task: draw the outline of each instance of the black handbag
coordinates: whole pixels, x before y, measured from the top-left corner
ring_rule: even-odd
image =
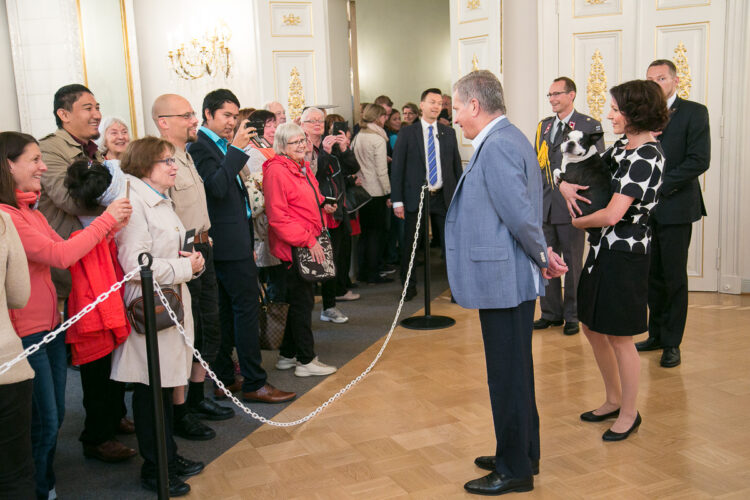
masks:
[[[346,190],[345,209],[348,214],[352,214],[368,203],[372,198],[370,194],[361,186],[354,184],[350,185],[347,185]]]
[[[265,284],[259,282],[259,299],[260,303],[259,326],[259,332],[260,348],[266,350],[278,350],[282,342],[285,329],[289,304],[281,302],[272,302],[268,300]]]
[[[322,230],[321,234],[317,236],[317,240],[324,252],[324,261],[318,264],[313,257],[309,247],[293,247],[292,252],[295,266],[300,276],[304,281],[311,282],[316,282],[327,281],[335,278],[336,272],[334,261],[332,243],[324,221],[320,205],[318,205],[322,226]],[[305,177],[313,192],[317,201],[318,193],[305,173]]]
[[[136,333],[141,334],[146,334],[145,321],[145,310],[143,297],[138,297],[131,302],[127,309],[127,316]],[[154,292],[155,316],[156,328],[156,332],[175,326],[160,298],[157,292]],[[184,309],[180,294],[171,288],[161,287],[162,292],[165,296],[170,307],[175,313],[180,324],[183,325],[184,317]]]

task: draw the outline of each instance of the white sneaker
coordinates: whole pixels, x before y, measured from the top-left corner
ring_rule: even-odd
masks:
[[[294,374],[299,377],[318,376],[323,376],[331,374],[337,371],[336,367],[327,365],[319,361],[317,355],[309,364],[302,364],[297,362]]]
[[[341,296],[337,296],[336,299],[338,301],[354,301],[360,299],[360,294],[355,293],[350,290],[348,290],[345,294]]]
[[[293,368],[297,366],[296,357],[291,358],[287,358],[283,356],[279,355],[278,361],[275,366],[277,370],[284,370]]]
[[[347,322],[349,318],[346,316],[339,310],[335,307],[334,307],[323,310],[321,313],[320,318],[323,321],[327,321],[337,323],[343,323]]]

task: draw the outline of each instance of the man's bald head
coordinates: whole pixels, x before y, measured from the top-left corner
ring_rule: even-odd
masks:
[[[185,143],[189,142],[193,142],[197,139],[196,134],[198,120],[192,107],[188,100],[181,96],[176,94],[163,94],[156,99],[152,106],[152,118],[161,135],[172,143],[177,147],[184,147]]]

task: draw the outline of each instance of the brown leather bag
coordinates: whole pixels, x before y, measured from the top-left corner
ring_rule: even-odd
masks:
[[[145,323],[145,313],[143,296],[133,300],[127,309],[127,316],[136,333],[141,334],[145,334],[146,330]],[[154,292],[154,296],[156,327],[157,332],[174,326],[174,324],[166,308],[163,304],[157,292]],[[184,307],[179,293],[172,288],[162,287],[161,289],[166,298],[170,307],[175,313],[180,324],[184,326]]]

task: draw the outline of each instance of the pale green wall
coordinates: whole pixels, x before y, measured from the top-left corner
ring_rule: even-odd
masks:
[[[449,0],[356,0],[360,94],[360,101],[371,102],[379,95],[387,94],[399,109],[407,101],[418,103],[421,92],[426,88],[437,87],[448,94],[451,86],[450,67],[450,37]]]

